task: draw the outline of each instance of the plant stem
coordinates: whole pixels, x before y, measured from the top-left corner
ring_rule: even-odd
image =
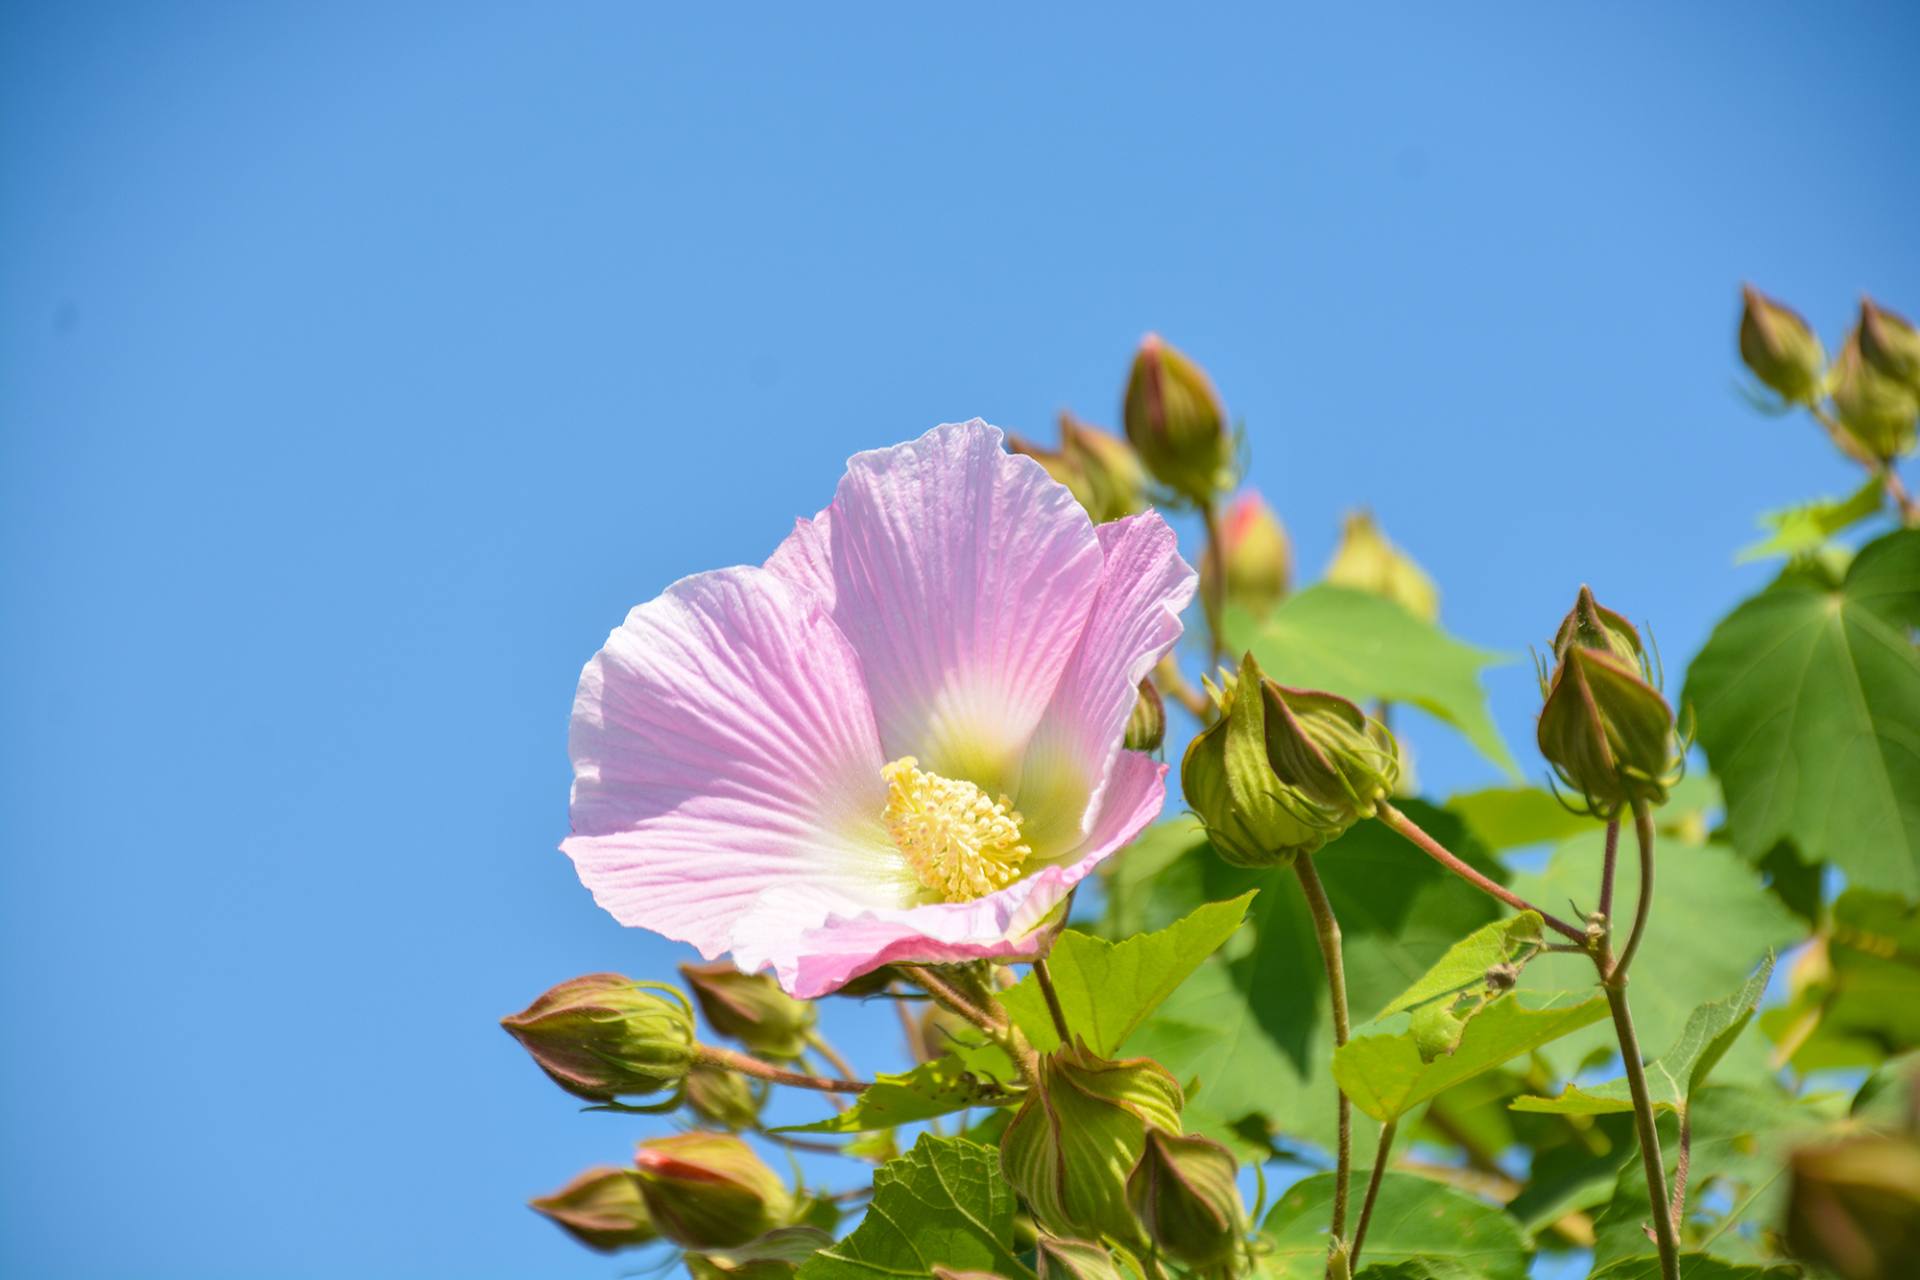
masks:
[[[1678,1149],[1670,1209],[1670,1214],[1676,1239],[1683,1230],[1685,1203],[1690,1164],[1691,1128],[1689,1110],[1683,1106],[1679,1114]]]
[[[1375,1205],[1397,1126],[1397,1121],[1388,1121],[1381,1129],[1374,1165],[1370,1173],[1368,1186],[1356,1227],[1353,1243],[1349,1256],[1349,1271],[1357,1275],[1360,1269],[1361,1250]]]
[[[1635,830],[1639,851],[1640,881],[1635,917],[1626,946],[1612,966],[1603,972],[1603,979],[1612,982],[1616,976],[1623,988],[1627,971],[1641,944],[1650,914],[1654,881],[1654,845],[1655,835],[1651,809],[1643,800],[1634,803]]]
[[[919,985],[937,1002],[981,1029],[996,1043],[1005,1049],[1023,1080],[1031,1086],[1036,1081],[1036,1066],[1032,1050],[1025,1046],[1024,1038],[1006,1020],[983,1008],[926,965],[898,965],[900,972]]]
[[[1535,912],[1546,925],[1584,947],[1586,940],[1585,932],[1536,906],[1476,870],[1448,850],[1416,823],[1388,802],[1381,800],[1375,814],[1381,821],[1456,875],[1516,910]]]
[[[844,1077],[853,1077],[856,1073],[848,1062],[822,1035],[816,1031],[809,1034],[808,1041],[811,1047],[836,1071]]]
[[[1891,462],[1883,464],[1883,481],[1886,491],[1899,510],[1903,525],[1910,527],[1920,526],[1920,503],[1915,502]]]
[[[1340,930],[1334,911],[1310,857],[1304,854],[1294,857],[1293,864],[1313,920],[1327,978],[1333,1019],[1336,1049],[1345,1046],[1349,1038],[1350,1026]],[[1344,1238],[1348,1205],[1351,1162],[1351,1104],[1345,1093],[1336,1086],[1338,1127],[1336,1179],[1332,1212],[1331,1233],[1336,1241]]]
[[[720,1047],[701,1044],[695,1047],[696,1060],[742,1074],[779,1084],[825,1092],[859,1093],[869,1087],[870,1082],[850,1078],[840,1079],[816,1076],[787,1070],[740,1052]]]
[[[1046,958],[1037,958],[1033,961],[1032,969],[1043,995],[1056,1032],[1062,1044],[1067,1045],[1072,1044],[1072,1037],[1064,1011],[1052,980]]]
[[[1616,818],[1609,821],[1606,828],[1605,848],[1598,910],[1602,917],[1611,921],[1620,828],[1620,822]]]
[[[1163,694],[1174,699],[1204,725],[1211,722],[1214,712],[1213,704],[1206,694],[1189,684],[1170,654],[1161,659],[1152,673],[1152,678]]]
[[[1202,603],[1209,632],[1210,648],[1213,663],[1217,665],[1224,655],[1222,621],[1225,587],[1224,538],[1219,519],[1217,503],[1210,499],[1200,505],[1206,531],[1206,559],[1209,566],[1208,589],[1202,592]]]
[[[1635,1124],[1649,1192],[1651,1213],[1663,1280],[1679,1280],[1677,1240],[1670,1212],[1660,1142],[1635,1029],[1626,996],[1623,974],[1618,982],[1610,978],[1602,985],[1609,1003],[1634,1106]]]

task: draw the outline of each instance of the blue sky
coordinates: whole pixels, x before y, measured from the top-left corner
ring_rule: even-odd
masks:
[[[1739,399],[1732,333],[1742,278],[1788,298],[1834,337],[1861,290],[1918,311],[1915,18],[1905,5],[1248,7],[1178,14],[1164,8],[338,5],[6,5],[0,23],[0,978],[8,1025],[0,1082],[0,1272],[39,1276],[617,1275],[519,1206],[588,1163],[623,1158],[635,1126],[574,1111],[493,1024],[551,982],[597,968],[663,974],[681,954],[598,913],[552,846],[565,831],[567,713],[577,670],[628,607],[691,570],[762,559],[794,518],[825,503],[846,455],[969,415],[1042,434],[1059,407],[1111,422],[1132,344],[1155,328],[1207,365],[1252,437],[1252,480],[1283,510],[1305,566],[1325,563],[1344,508],[1364,502],[1438,577],[1455,631],[1516,656],[1549,632],[1581,580],[1657,631],[1674,668],[1766,570],[1730,564],[1759,510],[1850,487],[1851,475],[1803,422],[1760,418]],[[1491,779],[1445,734],[1417,730],[1423,776],[1442,791]],[[1519,660],[1489,678],[1500,722],[1517,749],[1529,743],[1533,676]],[[836,1007],[832,1024],[868,1062],[893,1052],[864,1019]]]

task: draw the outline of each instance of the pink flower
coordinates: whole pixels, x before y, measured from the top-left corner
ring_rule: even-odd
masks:
[[[1176,641],[1195,580],[1166,524],[1153,512],[1094,527],[1071,495],[1032,459],[1003,452],[1001,431],[979,421],[939,426],[914,442],[852,457],[832,505],[798,527],[764,565],[693,574],[633,611],[583,670],[572,715],[572,836],[561,844],[598,903],[625,924],[648,928],[754,971],[771,967],[788,992],[811,998],[892,961],[942,963],[1030,954],[1044,943],[1071,888],[1152,820],[1163,804],[1165,766],[1120,746],[1139,682]]]

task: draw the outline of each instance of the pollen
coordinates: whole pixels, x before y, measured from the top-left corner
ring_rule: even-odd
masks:
[[[1017,878],[1032,849],[1021,838],[1022,817],[1004,794],[996,800],[972,783],[921,770],[915,757],[906,756],[885,765],[881,774],[890,787],[884,817],[891,838],[922,885],[946,902],[971,901],[1005,887]]]

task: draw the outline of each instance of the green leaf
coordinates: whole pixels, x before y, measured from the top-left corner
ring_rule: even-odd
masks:
[[[1231,900],[1202,906],[1168,928],[1115,943],[1075,931],[1062,932],[1049,956],[1049,969],[1069,1028],[1101,1056],[1113,1056],[1130,1034],[1239,927],[1255,895],[1251,890]],[[1061,1044],[1036,979],[1031,973],[1001,995],[1002,1003],[1038,1052],[1050,1052]]]
[[[1030,1277],[1032,1273],[1014,1256],[1015,1193],[1000,1172],[998,1153],[992,1148],[962,1139],[923,1135],[911,1151],[875,1171],[873,1199],[860,1225],[844,1239],[816,1254],[800,1268],[798,1280],[870,1280],[874,1277],[930,1276],[934,1267],[990,1272],[1008,1278]]]
[[[1559,841],[1596,828],[1596,819],[1570,811],[1562,801],[1545,790],[1524,785],[1487,788],[1454,796],[1447,801],[1446,808],[1459,816],[1483,843],[1497,851]]]
[[[976,1106],[997,1105],[1013,1100],[995,1082],[971,1071],[959,1057],[949,1054],[919,1065],[906,1073],[878,1075],[847,1109],[819,1122],[775,1128],[776,1133],[840,1134],[885,1129],[941,1116]]]
[[[1771,955],[1737,992],[1694,1009],[1675,1044],[1665,1053],[1644,1064],[1649,1099],[1656,1110],[1684,1112],[1691,1097],[1751,1019],[1774,967]],[[1623,1078],[1588,1087],[1569,1084],[1558,1097],[1522,1096],[1512,1103],[1513,1110],[1574,1115],[1592,1115],[1630,1111],[1633,1107],[1629,1082]]]
[[[1185,1084],[1199,1083],[1186,1112],[1188,1127],[1227,1142],[1235,1139],[1234,1123],[1259,1115],[1278,1123],[1292,1139],[1332,1149],[1336,1096],[1330,1072],[1333,1043],[1325,976],[1313,928],[1296,876],[1290,868],[1252,872],[1227,866],[1195,829],[1190,843],[1150,884],[1126,890],[1135,901],[1151,898],[1154,912],[1184,911],[1196,903],[1260,889],[1243,928],[1127,1040],[1124,1052],[1155,1057]],[[1349,1002],[1356,1022],[1367,1019],[1428,969],[1459,937],[1498,916],[1498,904],[1439,867],[1381,824],[1365,821],[1313,856],[1344,933]],[[1505,875],[1466,834],[1457,818],[1411,800],[1401,807],[1481,871],[1500,879]],[[1355,1133],[1356,1144],[1368,1141],[1365,1121]]]
[[[1870,477],[1857,491],[1843,499],[1825,498],[1763,514],[1759,521],[1762,528],[1771,531],[1767,538],[1743,548],[1736,556],[1736,564],[1777,556],[1796,556],[1817,550],[1835,535],[1878,513],[1884,506],[1884,486],[1880,476]]]
[[[1691,1171],[1682,1246],[1737,1263],[1764,1264],[1770,1261],[1767,1237],[1782,1219],[1787,1188],[1787,1156],[1790,1150],[1827,1132],[1840,1111],[1839,1098],[1797,1100],[1772,1083],[1759,1087],[1712,1085],[1700,1090],[1691,1107]],[[1595,1219],[1594,1274],[1622,1260],[1644,1257],[1650,1244],[1643,1228],[1650,1218],[1649,1199],[1642,1163],[1636,1156],[1621,1167],[1611,1201]],[[1661,1146],[1670,1185],[1679,1152],[1673,1116],[1661,1116]]]
[[[1515,996],[1497,1000],[1468,1022],[1454,1052],[1425,1063],[1413,1034],[1358,1037],[1335,1053],[1333,1076],[1354,1105],[1381,1122],[1392,1120],[1455,1084],[1608,1016],[1605,997],[1594,995],[1576,1003],[1528,1009]]]
[[[1845,873],[1851,886],[1920,896],[1920,658],[1910,632],[1920,621],[1920,530],[1901,530],[1864,547],[1838,583],[1818,572],[1790,572],[1722,620],[1689,670],[1684,699],[1696,715],[1698,739],[1726,792],[1729,833],[1742,854],[1757,861],[1782,839],[1791,840],[1808,862],[1829,861]]]
[[[1707,1254],[1683,1253],[1679,1259],[1681,1280],[1796,1280],[1806,1274],[1797,1266],[1746,1265],[1726,1262]],[[1591,1280],[1660,1280],[1662,1272],[1658,1255],[1651,1255],[1621,1260],[1591,1274]]]
[[[1793,1001],[1762,1016],[1762,1027],[1775,1042],[1793,1045],[1792,1063],[1802,1071],[1872,1066],[1889,1055],[1920,1047],[1920,906],[1894,895],[1849,888],[1834,902],[1825,934],[1826,977],[1799,990]]]
[[[1502,1211],[1443,1184],[1413,1175],[1391,1171],[1384,1173],[1361,1261],[1389,1267],[1409,1263],[1459,1267],[1463,1273],[1489,1280],[1525,1280],[1530,1255],[1519,1225]],[[1275,1280],[1322,1280],[1327,1264],[1328,1228],[1335,1176],[1324,1173],[1303,1180],[1281,1195],[1261,1229],[1270,1250],[1261,1259],[1260,1274]],[[1357,1207],[1366,1193],[1366,1172],[1356,1170],[1350,1183],[1350,1202]],[[1376,1275],[1373,1265],[1364,1265],[1362,1275]],[[1449,1275],[1444,1269],[1410,1274]]]
[[[1512,962],[1538,948],[1542,931],[1542,916],[1531,911],[1489,924],[1452,946],[1428,972],[1380,1011],[1383,1018],[1445,995],[1455,994],[1484,984],[1487,971],[1497,965]]]
[[[1743,982],[1766,954],[1779,951],[1805,937],[1805,925],[1763,887],[1753,868],[1722,844],[1684,847],[1663,837],[1655,848],[1655,898],[1644,943],[1634,963],[1630,993],[1638,1034],[1643,1045],[1665,1045],[1677,1038],[1695,1007],[1720,997]],[[1565,904],[1575,918],[1594,907],[1605,839],[1598,833],[1561,844],[1540,874],[1515,876],[1512,888],[1528,900],[1542,905]],[[1545,990],[1592,988],[1596,982],[1594,967],[1586,955],[1546,953],[1527,967],[1525,985]],[[1610,1058],[1617,1049],[1611,1026],[1597,1026],[1552,1045],[1544,1055],[1561,1080],[1575,1076],[1587,1058]],[[1615,911],[1622,921],[1630,920],[1640,884],[1631,831],[1623,832],[1616,880]],[[1757,1072],[1766,1069],[1758,1038],[1737,1043],[1722,1070]]]
[[[1519,772],[1490,715],[1479,672],[1508,659],[1465,644],[1383,597],[1323,583],[1289,597],[1261,622],[1238,610],[1229,610],[1224,625],[1229,649],[1252,651],[1268,675],[1283,685],[1328,690],[1363,704],[1382,700],[1416,706],[1459,730],[1481,754],[1513,778]]]

